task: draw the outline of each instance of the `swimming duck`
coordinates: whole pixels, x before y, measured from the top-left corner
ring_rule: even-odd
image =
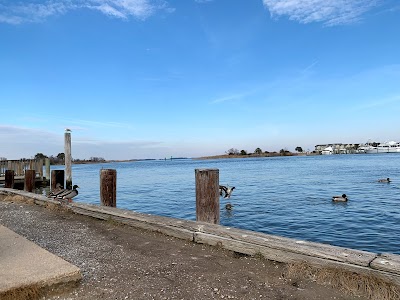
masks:
[[[222,191],[226,192],[225,193],[224,199],[225,198],[230,198],[231,195],[233,191],[234,188],[235,190],[235,187],[232,187],[220,185],[219,187],[220,191],[220,195],[222,196]]]
[[[61,184],[59,183],[57,183],[55,189],[54,189],[51,191],[50,192],[48,195],[49,199],[51,197],[53,197],[64,191],[64,189],[63,189]]]
[[[347,202],[348,200],[347,196],[345,195],[347,194],[342,194],[342,196],[334,196],[332,197],[332,201],[337,202]]]
[[[225,205],[226,210],[232,210],[233,206],[232,204],[228,203]]]
[[[64,192],[58,195],[57,194],[57,199],[69,200],[68,201],[68,202],[72,202],[72,198],[78,195],[78,190],[76,189],[80,187],[78,185],[74,185],[72,190],[67,190]]]
[[[389,183],[391,182],[390,178],[385,178],[387,179],[379,179],[378,182],[382,182]]]

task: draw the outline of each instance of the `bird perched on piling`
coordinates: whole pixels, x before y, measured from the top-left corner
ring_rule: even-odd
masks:
[[[220,196],[222,196],[222,192],[224,192],[225,193],[224,198],[230,198],[231,195],[233,191],[234,188],[235,190],[235,187],[229,187],[229,185],[225,186],[221,185],[219,187],[220,192]]]
[[[49,198],[52,197],[54,198],[55,197],[59,194],[65,191],[60,183],[57,183],[55,189],[52,190],[48,195]]]
[[[332,197],[332,201],[337,202],[347,202],[348,200],[347,196],[346,194],[342,194],[342,196],[334,196]]]
[[[385,178],[387,179],[379,179],[378,182],[389,183],[391,182],[390,178]]]
[[[78,190],[76,189],[80,187],[78,185],[74,185],[72,190],[66,190],[62,193],[56,196],[57,199],[68,200],[68,202],[72,202],[72,198],[78,195]]]

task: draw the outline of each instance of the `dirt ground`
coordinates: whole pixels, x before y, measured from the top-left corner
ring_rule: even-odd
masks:
[[[44,295],[41,299],[202,299],[294,299],[315,300],[324,299],[350,300],[363,298],[347,295],[339,290],[305,279],[295,280],[285,278],[285,265],[260,258],[245,256],[225,250],[172,238],[158,233],[141,230],[112,222],[102,221],[60,210],[52,210],[33,204],[0,201],[0,223],[49,251],[59,256],[80,268],[83,276],[82,281],[74,288],[60,290]]]

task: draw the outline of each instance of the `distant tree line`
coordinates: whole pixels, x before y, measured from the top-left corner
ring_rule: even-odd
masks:
[[[258,146],[252,153],[245,150],[239,150],[235,148],[231,148],[224,152],[228,155],[239,155],[243,156],[250,155],[257,155],[262,156],[260,155],[270,154],[270,152],[266,151],[262,152],[264,151],[260,148]],[[280,150],[279,153],[282,156],[292,155],[290,151],[285,148]],[[299,153],[302,153],[303,151],[302,147],[299,146],[295,148],[295,151]],[[272,153],[276,153],[278,152],[274,152]]]
[[[43,159],[48,158],[50,159],[50,163],[51,165],[64,164],[65,162],[65,154],[63,153],[58,153],[56,157],[52,155],[48,157],[42,153],[37,153],[34,158],[37,159]],[[105,162],[105,159],[101,157],[90,157],[90,159],[89,160],[83,159],[72,159],[72,162],[79,163],[86,163],[96,162],[94,163],[101,162]]]

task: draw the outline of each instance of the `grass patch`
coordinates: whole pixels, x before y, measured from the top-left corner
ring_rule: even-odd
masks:
[[[114,226],[121,226],[124,225],[120,222],[114,219],[110,216],[109,216],[106,221],[107,223],[108,224]]]
[[[260,260],[264,260],[266,259],[264,255],[260,252],[259,251],[257,252],[253,255],[254,257],[255,258]]]
[[[320,284],[330,285],[334,287],[338,288],[347,293],[356,296],[365,296],[369,299],[380,300],[391,300],[400,299],[400,288],[389,282],[377,277],[369,275],[363,275],[337,268],[323,268],[313,267],[305,263],[290,263],[292,264],[287,264],[285,272],[285,277],[296,280],[298,279],[307,278],[315,281]]]
[[[32,286],[23,287],[14,289],[0,293],[0,299],[5,300],[36,300],[41,298],[42,297],[42,293],[40,288],[36,285],[32,285]]]

